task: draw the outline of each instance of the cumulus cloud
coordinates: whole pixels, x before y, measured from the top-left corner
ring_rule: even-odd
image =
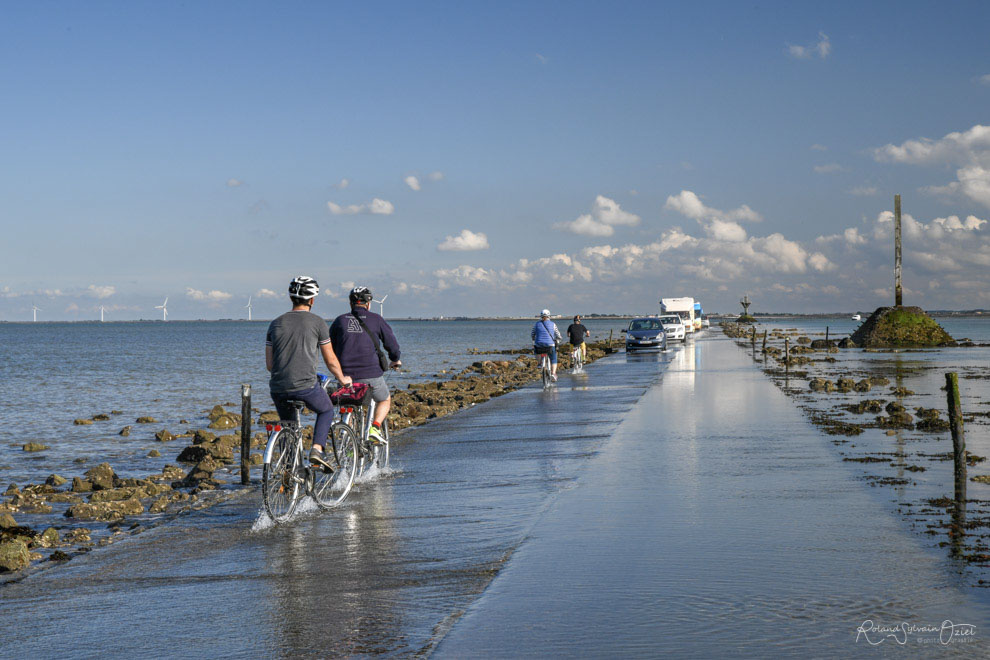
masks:
[[[421,185],[417,177],[412,175],[408,175],[410,176],[405,177],[404,181],[408,187],[414,191],[421,191]]]
[[[549,59],[549,58],[539,53],[535,53],[535,57],[537,61],[544,65],[548,63]]]
[[[851,189],[849,193],[856,196],[872,196],[878,194],[878,188],[871,186],[859,186]]]
[[[432,181],[442,181],[445,177],[444,173],[440,171],[432,171],[427,177]]]
[[[333,184],[331,184],[331,188],[339,190],[343,190],[349,187],[350,183],[349,179],[345,177],[340,180],[340,182]]]
[[[113,296],[116,292],[115,286],[98,286],[92,284],[88,286],[87,291],[89,295],[98,299],[104,299]]]
[[[266,288],[262,288],[255,292],[254,296],[259,299],[272,298],[279,298],[280,296],[275,291]]]
[[[349,293],[356,285],[354,281],[343,281],[332,287],[324,287],[322,293],[334,299],[340,299],[346,297]]]
[[[872,150],[876,161],[915,165],[944,165],[956,167],[956,180],[943,185],[926,186],[921,189],[930,193],[951,195],[960,194],[990,209],[990,126],[976,125],[966,131],[950,133],[937,140],[924,137],[908,140],[899,145],[889,144]]]
[[[985,74],[981,76],[976,80],[980,83],[980,84],[990,86],[990,74]]]
[[[668,196],[665,205],[666,209],[673,210],[699,222],[716,219],[721,220],[744,221],[759,222],[763,219],[761,215],[745,204],[731,211],[724,211],[706,206],[694,192],[687,190],[683,190],[677,195]]]
[[[573,221],[555,223],[553,227],[560,230],[569,231],[576,234],[597,237],[604,237],[614,235],[614,226],[635,226],[641,222],[641,218],[637,215],[623,210],[619,204],[613,200],[602,195],[598,195],[592,205],[591,213],[581,215]]]
[[[827,151],[828,147],[825,146],[817,143],[810,145],[810,150],[821,151]]]
[[[218,303],[230,300],[233,294],[217,290],[212,290],[208,292],[197,290],[191,287],[187,287],[186,292],[186,296],[191,299],[198,302]]]
[[[837,172],[844,171],[843,167],[837,163],[827,163],[829,164],[817,165],[813,167],[814,172],[821,174],[828,173],[833,173]]]
[[[243,185],[243,181],[235,178],[231,178],[227,180],[226,185],[228,187],[238,187]]]
[[[371,203],[363,204],[354,204],[346,206],[342,206],[330,201],[327,202],[328,209],[332,215],[356,215],[360,214],[383,215],[390,215],[394,213],[394,206],[391,202],[377,198],[374,198]]]
[[[820,59],[825,59],[830,55],[832,48],[829,37],[823,32],[819,32],[817,43],[806,45],[794,45],[788,44],[787,51],[790,56],[796,59],[811,59],[816,56]]]
[[[484,233],[476,233],[464,228],[458,236],[447,236],[445,240],[436,247],[441,251],[472,251],[488,249],[490,247],[487,237]]]

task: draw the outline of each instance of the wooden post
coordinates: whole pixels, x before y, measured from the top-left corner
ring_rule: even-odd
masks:
[[[241,455],[240,459],[241,481],[242,486],[250,483],[250,457],[251,435],[251,384],[242,384],[242,407],[241,414],[242,418],[241,435]]]
[[[765,330],[763,334],[762,347],[762,351],[764,352],[766,351],[767,335],[767,330]]]
[[[827,343],[829,339],[829,326],[826,326],[825,340],[826,342]]]
[[[966,452],[963,421],[958,384],[958,378],[955,372],[945,373],[948,410],[948,414],[953,442],[953,450],[955,485],[955,499],[958,506],[965,506],[966,498],[966,483],[967,473]]]
[[[751,328],[751,344],[755,349],[756,337],[756,331],[755,326]]]
[[[612,346],[612,341],[613,331],[611,328],[610,330],[608,342],[608,352],[611,352]]]
[[[902,300],[901,270],[902,252],[901,225],[901,196],[897,193],[894,198],[895,246],[895,265],[894,269],[895,283],[895,306],[902,306]]]
[[[785,337],[785,369],[789,369],[789,337]]]

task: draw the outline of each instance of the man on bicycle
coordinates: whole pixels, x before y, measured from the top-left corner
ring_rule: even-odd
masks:
[[[381,427],[390,409],[390,392],[383,376],[385,368],[397,368],[401,366],[399,345],[391,328],[381,316],[370,311],[369,307],[373,297],[368,287],[358,286],[349,293],[351,311],[336,318],[330,328],[333,349],[343,369],[354,378],[354,382],[365,383],[370,387],[373,399],[376,403],[374,416],[368,437],[377,444],[383,440]],[[378,349],[379,345],[383,346],[388,356],[387,362]]]
[[[586,347],[585,338],[590,335],[590,331],[581,323],[581,317],[577,314],[573,319],[573,323],[567,328],[570,344],[576,349],[580,349],[582,362],[586,362]]]
[[[270,391],[281,420],[293,419],[294,410],[285,403],[290,399],[301,400],[317,414],[309,460],[313,463],[332,469],[323,452],[333,418],[333,407],[326,391],[319,383],[316,370],[317,353],[321,355],[329,371],[344,385],[349,385],[353,379],[345,375],[334,353],[326,322],[311,311],[319,289],[317,280],[301,275],[290,282],[289,291],[292,309],[271,322],[266,335],[266,369],[271,372]]]
[[[550,319],[550,313],[548,309],[542,309],[540,320],[536,322],[531,333],[531,337],[534,342],[534,353],[538,355],[549,354],[551,365],[551,380],[556,382],[557,378],[556,374],[557,370],[558,359],[556,347],[558,342],[562,339],[561,335],[555,324]]]

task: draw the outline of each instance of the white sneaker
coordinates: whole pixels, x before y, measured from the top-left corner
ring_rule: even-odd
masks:
[[[551,378],[552,382],[556,382],[557,380],[557,376],[555,375],[551,375]]]

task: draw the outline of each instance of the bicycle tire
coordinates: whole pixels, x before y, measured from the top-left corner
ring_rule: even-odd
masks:
[[[297,468],[299,450],[294,434],[284,431],[277,431],[271,437],[268,444],[271,450],[266,446],[266,455],[270,456],[270,461],[263,466],[262,486],[264,506],[270,518],[277,523],[284,522],[290,518],[300,498],[300,485],[294,473]]]
[[[390,439],[388,418],[382,422],[381,428],[383,437],[385,442],[373,446],[374,465],[381,470],[388,468],[390,456]]]
[[[342,422],[336,422],[330,428],[330,451],[325,453],[335,466],[333,472],[317,466],[310,467],[313,476],[312,495],[320,509],[327,510],[340,505],[346,498],[352,488],[357,471],[358,454],[353,428]]]
[[[541,376],[544,389],[549,388],[552,381],[549,366],[544,365],[541,370]]]

